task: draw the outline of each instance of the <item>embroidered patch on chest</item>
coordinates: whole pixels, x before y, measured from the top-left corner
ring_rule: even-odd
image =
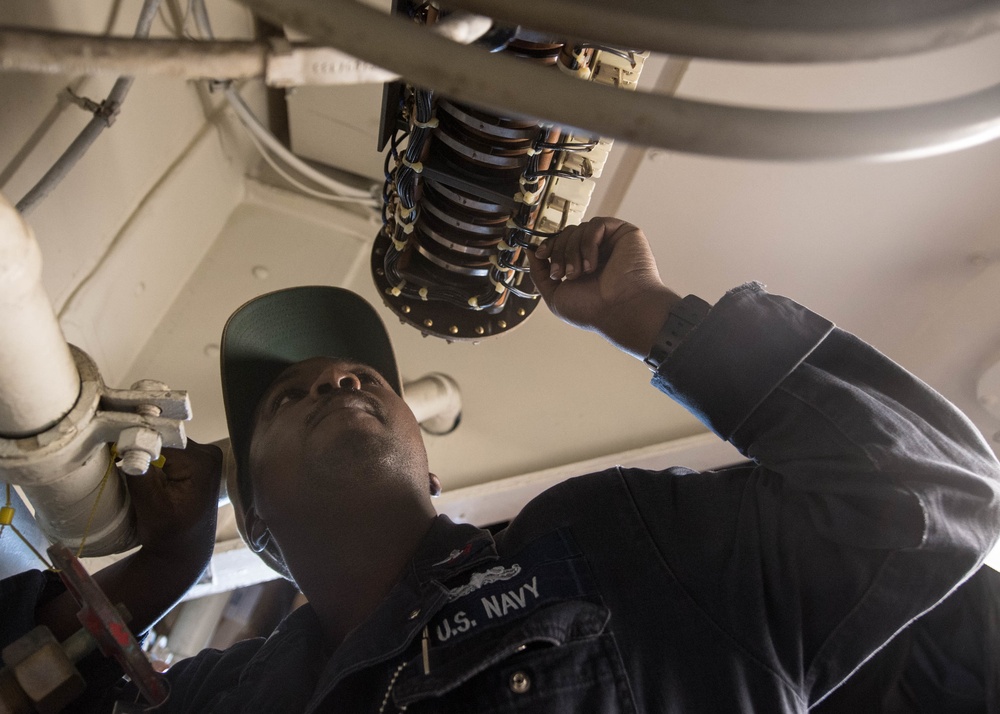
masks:
[[[453,643],[480,630],[505,623],[524,615],[544,604],[591,595],[595,591],[586,562],[560,531],[533,542],[513,557],[498,565],[474,571],[449,589],[448,604],[430,621],[429,630],[433,644]]]

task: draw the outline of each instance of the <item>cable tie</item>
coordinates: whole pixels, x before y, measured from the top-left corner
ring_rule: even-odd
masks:
[[[419,289],[418,293],[422,301],[428,301],[428,290],[425,286]]]
[[[534,149],[533,147],[529,147],[526,152],[528,157],[534,156],[539,152]]]
[[[397,252],[401,252],[405,249],[407,245],[407,241],[398,241],[395,237],[391,237],[394,248]]]
[[[502,251],[513,251],[515,248],[504,240],[502,238],[498,244],[498,248]]]
[[[404,235],[411,235],[414,231],[414,223],[404,223],[402,226],[402,231]]]
[[[402,289],[406,286],[406,281],[404,280],[399,284],[391,288],[390,293],[395,297],[399,297],[402,293]]]
[[[437,127],[439,124],[439,120],[437,117],[433,117],[433,118],[426,122],[422,122],[418,120],[414,120],[413,125],[418,128],[428,128],[432,129]]]
[[[105,100],[98,103],[89,98],[78,95],[70,88],[66,87],[64,91],[69,98],[71,102],[87,111],[91,112],[94,116],[103,120],[107,127],[111,127],[120,111],[122,105],[118,102]]]
[[[421,174],[423,170],[423,165],[421,161],[413,162],[408,161],[405,157],[402,160],[402,164],[407,167],[411,168],[416,174]]]
[[[479,305],[477,296],[473,296],[468,299],[467,302],[473,309],[479,309]]]

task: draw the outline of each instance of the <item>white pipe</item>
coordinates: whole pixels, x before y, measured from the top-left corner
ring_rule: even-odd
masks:
[[[214,78],[243,79],[263,76],[270,47],[266,43],[246,41],[190,41],[166,39],[141,39],[117,37],[103,37],[38,29],[9,27],[0,29],[0,67],[4,70],[56,74],[101,74],[156,75],[187,79],[210,79]]]
[[[6,198],[0,195],[0,436],[12,438],[34,435],[52,426],[71,410],[80,392],[80,378],[73,359],[41,282],[41,254],[30,228]]]
[[[167,648],[179,659],[194,656],[208,646],[230,599],[231,592],[221,592],[195,599],[188,600],[179,608],[177,618],[170,629]]]
[[[98,504],[94,504],[110,462],[110,450],[106,443],[83,450],[67,442],[65,454],[52,456],[47,449],[51,440],[83,438],[100,400],[99,375],[93,363],[79,352],[79,365],[64,338],[41,282],[42,255],[31,231],[18,212],[0,194],[0,439],[5,447],[0,455],[0,480],[19,484],[35,509],[36,520],[46,536],[76,548],[86,533],[89,553],[106,553],[121,549],[133,539],[128,495],[118,474],[112,468]],[[30,445],[7,449],[18,438],[46,434],[45,441],[33,440]],[[34,463],[38,474],[24,475]],[[65,418],[66,424],[51,429]]]
[[[404,399],[423,429],[429,433],[436,435],[442,435],[452,432],[457,426],[461,415],[462,407],[460,391],[456,382],[449,376],[438,373],[432,373],[404,385]]]
[[[763,160],[802,161],[840,159],[896,160],[930,156],[980,144],[1000,137],[1000,84],[956,99],[921,106],[862,112],[801,112],[735,107],[638,92],[625,92],[595,83],[576,81],[542,66],[445,40],[402,18],[390,16],[350,0],[238,0],[270,20],[289,25],[354,56],[403,75],[411,83],[490,110],[538,118],[635,143],[704,155]]]
[[[119,474],[113,467],[108,471],[111,461],[110,446],[102,445],[94,450],[79,468],[64,472],[58,480],[41,483],[28,482],[19,484],[27,499],[35,509],[35,518],[40,528],[51,541],[60,541],[75,552],[85,539],[84,555],[99,555],[120,552],[134,545],[134,519],[131,512],[129,495]],[[102,490],[101,486],[105,474],[109,475]]]

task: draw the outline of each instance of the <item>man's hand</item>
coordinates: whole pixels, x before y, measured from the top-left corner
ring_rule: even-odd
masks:
[[[144,551],[166,555],[181,547],[189,549],[201,539],[202,549],[207,548],[210,555],[214,537],[222,463],[222,451],[216,446],[199,444],[189,439],[186,450],[163,448],[165,463],[162,469],[152,466],[145,475],[127,477],[128,488],[136,516],[137,535]],[[189,558],[197,554],[186,552]],[[176,558],[182,553],[174,553]]]
[[[128,477],[128,486],[136,516],[137,535],[142,546],[139,551],[101,570],[93,577],[113,604],[124,603],[132,616],[129,626],[135,634],[141,634],[164,615],[196,581],[208,563],[214,546],[218,497],[222,466],[222,451],[216,446],[199,444],[189,439],[187,449],[164,449],[165,463],[163,469],[151,467],[146,475]],[[81,627],[75,615],[79,607],[67,591],[38,608],[36,615],[37,624],[48,626],[59,639],[64,639]]]
[[[528,254],[533,282],[554,314],[574,326],[599,332],[619,348],[642,360],[647,355],[671,308],[680,298],[662,283],[646,237],[638,227],[614,218],[595,218],[581,225],[569,227]]]

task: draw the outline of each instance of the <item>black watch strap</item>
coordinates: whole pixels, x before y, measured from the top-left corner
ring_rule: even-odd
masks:
[[[652,371],[656,372],[677,346],[701,321],[708,313],[712,306],[704,300],[694,295],[688,295],[675,304],[671,310],[666,321],[657,336],[652,346],[649,354],[644,361]]]

